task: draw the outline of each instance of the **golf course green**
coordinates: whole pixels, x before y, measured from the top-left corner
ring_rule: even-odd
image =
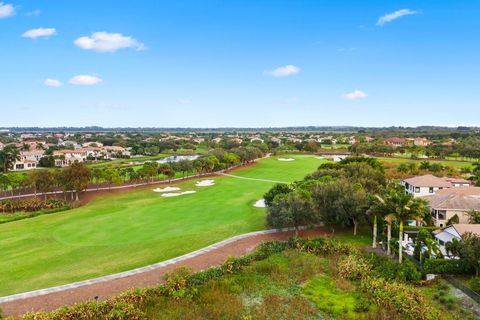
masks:
[[[195,187],[197,179],[175,184],[182,191],[193,190],[197,192],[169,198],[152,191],[153,187],[140,189],[97,197],[85,206],[76,209],[0,225],[0,296],[23,292],[87,279],[140,267],[184,254],[236,235],[265,228],[265,209],[252,207],[274,183],[266,180],[289,181],[300,180],[307,174],[313,171],[324,161],[313,156],[299,155],[284,156],[261,159],[253,166],[235,171],[229,176],[214,177],[215,185],[206,187]],[[277,158],[294,158],[294,161],[281,161]]]

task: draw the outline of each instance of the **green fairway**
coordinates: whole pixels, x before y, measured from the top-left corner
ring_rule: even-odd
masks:
[[[454,168],[458,168],[471,167],[472,163],[473,162],[465,161],[447,161],[443,160],[421,159],[407,159],[395,158],[381,157],[377,157],[381,162],[386,163],[398,164],[403,163],[414,162],[418,164],[423,161],[428,161],[430,164],[437,163],[443,166],[453,167]]]
[[[157,262],[187,253],[235,235],[265,228],[265,210],[251,206],[272,186],[271,182],[240,179],[232,177],[214,177],[215,185],[208,187],[195,187],[195,180],[177,184],[183,190],[194,190],[198,193],[169,198],[164,197],[148,188],[99,197],[81,208],[0,225],[0,296],[62,284],[127,270]],[[284,156],[280,158],[293,157],[296,161],[282,162],[273,157],[261,160],[255,166],[235,171],[234,175],[260,179],[288,181],[298,180],[314,170],[324,161],[311,156]]]

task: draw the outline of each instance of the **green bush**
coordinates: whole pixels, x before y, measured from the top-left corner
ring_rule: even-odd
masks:
[[[400,264],[393,260],[387,257],[383,257],[375,254],[371,254],[368,258],[370,263],[373,265],[373,272],[384,278],[388,280],[393,280],[411,282],[417,282],[421,280],[422,274],[417,268],[411,261],[406,259]]]
[[[338,263],[338,270],[341,277],[351,280],[358,280],[362,278],[362,277],[370,272],[373,266],[360,256],[356,255],[350,255],[340,259]]]
[[[360,282],[361,289],[373,298],[377,305],[390,308],[402,315],[404,319],[421,320],[435,320],[439,318],[439,314],[438,311],[432,308],[423,297],[420,291],[408,285],[393,281],[388,281],[382,278],[374,278],[366,275]]]
[[[357,253],[357,250],[352,246],[348,244],[337,241],[332,239],[324,238],[305,239],[299,238],[290,238],[287,244],[288,248],[310,253],[317,255],[348,255],[353,253]]]
[[[469,285],[470,289],[480,294],[480,277],[474,277],[469,281]]]
[[[423,272],[427,274],[467,274],[473,271],[462,261],[458,259],[453,259],[449,260],[443,259],[429,259],[424,262],[423,267]]]

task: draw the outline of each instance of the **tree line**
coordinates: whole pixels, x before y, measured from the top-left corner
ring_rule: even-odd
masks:
[[[243,164],[247,164],[265,155],[262,150],[254,147],[240,147],[230,151],[215,149],[195,160],[182,160],[177,162],[163,163],[152,161],[146,162],[139,166],[120,167],[108,166],[90,168],[86,163],[76,162],[67,167],[55,170],[43,169],[38,169],[25,172],[14,172],[7,174],[0,173],[0,190],[9,191],[13,197],[15,190],[33,190],[34,196],[41,192],[46,199],[46,194],[55,190],[62,190],[65,195],[70,191],[72,199],[79,200],[79,194],[88,187],[98,187],[103,183],[118,185],[129,182],[153,181],[157,178],[166,178],[170,180],[176,177],[184,177],[188,174],[196,174],[200,175],[222,170]]]

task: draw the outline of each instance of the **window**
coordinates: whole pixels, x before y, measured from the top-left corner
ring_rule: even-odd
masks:
[[[440,240],[439,241],[438,240],[439,244],[443,246],[445,243],[444,241]]]
[[[420,187],[415,187],[415,193],[420,193]]]
[[[432,187],[429,188],[429,193],[433,193],[434,192],[434,188]]]
[[[438,219],[441,220],[445,220],[446,218],[446,211],[444,210],[438,210]]]

